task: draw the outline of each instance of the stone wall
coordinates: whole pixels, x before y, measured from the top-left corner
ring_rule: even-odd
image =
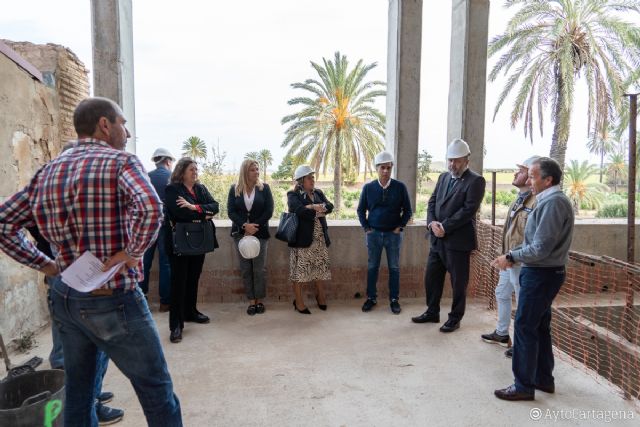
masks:
[[[4,42],[21,50],[21,56],[27,56],[37,63],[36,68],[42,67],[46,82],[50,83],[51,87],[40,82],[9,58],[0,52],[0,201],[5,200],[27,184],[38,169],[59,153],[64,141],[75,138],[72,123],[73,107],[78,100],[88,96],[88,83],[86,69],[70,51],[59,46],[51,45],[42,46],[25,43]],[[7,343],[29,330],[33,330],[49,322],[46,302],[46,288],[43,283],[43,276],[35,271],[20,265],[0,251],[0,331]]]
[[[59,140],[62,144],[77,137],[73,125],[73,112],[78,103],[89,95],[88,70],[72,51],[62,46],[53,44],[37,45],[27,42],[13,42],[5,40],[3,41],[42,72],[47,84],[55,88],[59,107]],[[60,151],[55,151],[54,157]]]
[[[329,247],[332,275],[332,279],[326,286],[328,298],[345,300],[353,298],[357,292],[364,296],[366,287],[367,255],[363,233],[357,221],[329,221],[329,233],[333,244]],[[230,234],[230,221],[216,221],[217,232],[220,248],[213,253],[207,255],[200,283],[198,296],[200,301],[224,302],[245,300],[237,256]],[[596,221],[580,221],[576,224],[572,249],[596,255],[606,255],[626,260],[626,225],[621,221]],[[401,297],[425,297],[423,278],[429,248],[424,237],[426,227],[423,219],[405,229],[401,258]],[[293,299],[293,292],[288,277],[289,255],[287,245],[274,238],[270,238],[267,258],[268,272],[268,299],[272,301],[289,301]],[[383,253],[378,284],[378,298],[384,302],[388,296],[386,259]],[[157,258],[152,267],[149,297],[151,301],[157,301]],[[640,254],[640,224],[636,229],[636,253]],[[313,288],[309,286],[306,299],[313,302]],[[273,237],[277,223],[272,221],[270,230]],[[445,287],[445,296],[450,296],[450,285]]]

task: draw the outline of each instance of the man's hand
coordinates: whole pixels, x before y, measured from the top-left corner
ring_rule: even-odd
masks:
[[[259,226],[258,224],[250,223],[245,223],[244,226],[245,235],[253,235],[259,230]]]
[[[433,221],[429,224],[431,225],[431,230],[434,234],[435,236],[439,238],[443,238],[445,236],[445,232],[443,227],[441,223],[437,221]]]
[[[50,277],[56,276],[60,274],[60,272],[56,263],[52,261],[48,263],[48,264],[39,271],[41,272],[47,276],[52,276]]]
[[[125,264],[125,268],[132,268],[137,266],[141,258],[136,258],[129,256],[124,250],[118,252],[106,261],[104,266],[103,271],[106,271],[115,265],[124,262]]]
[[[400,234],[401,232],[401,227],[396,227],[393,231],[394,234]]]
[[[506,255],[501,255],[492,261],[490,264],[493,267],[500,270],[505,270],[512,267],[513,263],[507,260]]]

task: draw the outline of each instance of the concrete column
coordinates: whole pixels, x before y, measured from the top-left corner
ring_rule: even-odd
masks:
[[[451,46],[450,53],[450,83],[448,107],[447,145],[453,138],[461,138],[468,142],[471,150],[470,168],[478,172],[482,171],[483,161],[486,85],[487,47],[489,15],[489,0],[452,0],[452,7]]]
[[[419,125],[421,50],[422,28],[422,0],[389,0],[387,95],[386,128],[386,149],[394,154],[396,160],[394,170],[394,177],[406,184],[411,197],[412,209],[416,210],[416,187]]]
[[[128,151],[136,153],[134,78],[132,15],[132,0],[91,0],[93,59],[93,95],[110,98],[121,106],[127,121],[127,127],[131,134],[127,147]]]

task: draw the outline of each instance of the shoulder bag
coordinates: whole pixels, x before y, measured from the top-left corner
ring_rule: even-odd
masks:
[[[292,244],[296,242],[296,237],[298,225],[298,216],[294,213],[286,212],[282,212],[279,223],[275,237],[280,240]]]
[[[214,251],[215,245],[215,235],[212,220],[195,220],[191,222],[178,222],[173,225],[173,245],[174,253],[179,256],[200,255]]]

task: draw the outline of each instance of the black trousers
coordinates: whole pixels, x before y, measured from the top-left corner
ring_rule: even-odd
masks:
[[[185,319],[192,319],[197,313],[196,307],[198,288],[198,284],[204,263],[205,255],[181,256],[176,256],[170,253],[171,275],[171,291],[170,314],[169,324],[171,331],[177,327],[184,328],[184,323]]]
[[[434,315],[439,315],[440,311],[440,301],[442,296],[446,271],[450,273],[453,295],[452,309],[448,316],[450,320],[459,321],[464,317],[466,302],[466,291],[469,279],[470,259],[470,251],[459,251],[447,250],[443,247],[436,249],[432,246],[428,257],[425,275],[425,284],[427,308],[428,313]]]

